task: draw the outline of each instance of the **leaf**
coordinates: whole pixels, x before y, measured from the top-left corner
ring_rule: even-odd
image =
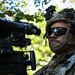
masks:
[[[1,12],[0,13],[0,17],[5,17],[5,13]]]

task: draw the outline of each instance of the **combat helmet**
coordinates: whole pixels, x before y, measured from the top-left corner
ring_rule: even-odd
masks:
[[[56,7],[52,5],[46,9],[46,13],[47,12],[45,15],[46,23],[46,33],[47,33],[48,30],[52,24],[59,21],[63,21],[67,23],[70,23],[71,25],[72,33],[75,34],[75,10],[72,8],[66,8],[60,11],[61,12],[56,12],[55,8]],[[45,34],[45,35],[46,35],[46,34]]]

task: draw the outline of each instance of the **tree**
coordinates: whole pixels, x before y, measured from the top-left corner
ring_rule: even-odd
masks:
[[[1,8],[0,9],[3,13],[4,14],[0,13],[0,16],[1,14],[0,18],[1,16],[4,17],[5,17],[5,13],[6,14],[9,16],[13,17],[15,21],[18,21],[22,19],[25,19],[29,21],[34,21],[35,18],[37,22],[41,21],[43,20],[38,17],[44,14],[42,12],[38,10],[38,11],[42,13],[38,16],[39,13],[35,13],[32,15],[28,14],[29,10],[28,8],[27,10],[27,4],[28,6],[27,2],[31,0],[24,1],[22,0],[23,1],[18,0],[14,1],[15,0],[8,0],[10,1],[6,0],[4,1],[3,1],[0,3],[1,5],[0,4]],[[4,16],[2,16],[2,15],[3,15]],[[38,18],[39,18],[39,19],[38,20]]]
[[[26,50],[30,50],[33,46],[33,48],[35,52],[37,65],[37,68],[42,65],[40,64],[41,60],[42,62],[45,61],[46,57],[42,59],[40,58],[44,57],[44,55],[46,56],[49,55],[51,56],[50,52],[48,50],[47,46],[45,50],[44,50],[43,46],[44,46],[43,42],[44,44],[43,38],[45,25],[45,21],[44,14],[41,9],[38,8],[38,12],[35,12],[35,13],[31,15],[27,12],[29,12],[29,9],[27,9],[27,4],[28,6],[27,2],[22,0],[23,1],[19,0],[16,0],[14,3],[14,0],[4,0],[6,1],[2,1],[0,6],[1,8],[0,9],[2,13],[0,13],[0,17],[5,18],[7,14],[9,18],[10,17],[14,18],[13,21],[17,21],[17,22],[23,19],[25,21],[34,23],[37,27],[41,28],[41,35],[40,36],[28,35],[26,37],[31,39],[31,42],[32,44],[26,48],[28,49]],[[32,75],[30,74],[32,74],[32,71],[29,72],[28,70],[28,74]],[[49,52],[50,53],[46,54],[45,53],[45,52]],[[15,48],[14,46],[14,50],[18,50]],[[20,10],[23,8],[24,8],[24,10]],[[30,0],[26,0],[28,1]]]

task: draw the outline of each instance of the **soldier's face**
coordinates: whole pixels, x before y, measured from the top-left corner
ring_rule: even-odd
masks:
[[[48,35],[49,35],[48,39],[49,41],[49,45],[52,51],[56,53],[60,52],[62,51],[59,51],[63,49],[60,49],[61,44],[62,46],[61,42],[63,42],[65,34],[67,30],[68,24],[64,22],[57,22],[53,24],[52,25],[49,30]],[[67,40],[72,42],[73,41],[73,37],[71,33],[69,32],[67,39]]]

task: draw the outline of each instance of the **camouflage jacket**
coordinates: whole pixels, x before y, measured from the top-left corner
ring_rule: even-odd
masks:
[[[47,65],[46,65],[33,74],[34,75],[75,75],[75,53],[73,50],[72,52],[62,55],[61,55],[58,57],[57,58],[55,54],[54,56]]]

